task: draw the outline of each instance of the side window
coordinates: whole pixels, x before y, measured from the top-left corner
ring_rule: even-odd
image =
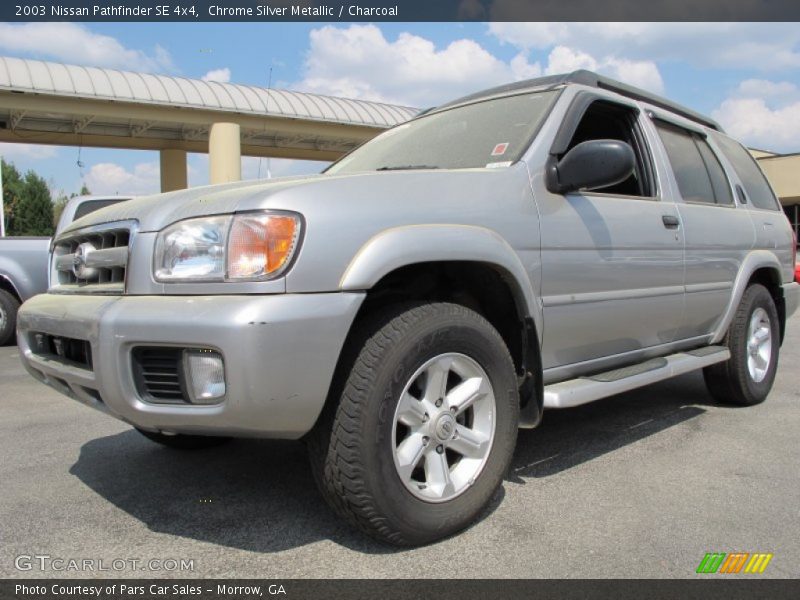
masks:
[[[655,121],[656,128],[663,143],[677,181],[680,193],[685,201],[727,205],[732,205],[733,201],[729,182],[721,165],[715,154],[701,135],[661,121]]]
[[[694,140],[699,150],[707,169],[714,193],[717,204],[732,205],[734,202],[730,183],[720,162],[716,155],[707,142],[702,136],[695,135]]]
[[[582,142],[601,139],[611,139],[625,142],[631,146],[636,156],[636,167],[633,174],[627,180],[609,187],[594,189],[593,192],[622,195],[650,197],[654,196],[653,173],[649,156],[643,136],[637,124],[637,110],[604,100],[599,100],[592,103],[586,110],[575,130],[567,151]]]
[[[779,205],[774,194],[761,170],[752,155],[738,143],[724,135],[716,133],[712,135],[726,157],[732,164],[744,187],[748,200],[754,207],[772,210],[779,210]]]

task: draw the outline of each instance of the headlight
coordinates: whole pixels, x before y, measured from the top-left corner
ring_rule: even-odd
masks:
[[[224,277],[225,263],[225,243],[231,217],[225,216],[182,221],[169,226],[158,235],[155,252],[155,278],[159,281],[203,280],[220,280]]]
[[[301,225],[299,214],[260,212],[235,215],[194,219],[178,222],[162,230],[157,237],[154,260],[154,276],[157,281],[165,282],[186,281],[223,281],[264,280],[276,278],[285,271],[297,246]]]

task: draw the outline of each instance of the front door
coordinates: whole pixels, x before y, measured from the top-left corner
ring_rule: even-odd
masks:
[[[606,365],[635,360],[646,349],[673,342],[683,313],[684,292],[683,231],[675,202],[660,197],[656,182],[659,177],[641,126],[639,109],[602,99],[588,105],[566,150],[590,139],[617,139],[630,144],[637,156],[637,168],[628,180],[609,188],[561,195],[538,189],[536,194],[541,216],[543,332],[543,363],[546,381],[565,378],[598,369]]]

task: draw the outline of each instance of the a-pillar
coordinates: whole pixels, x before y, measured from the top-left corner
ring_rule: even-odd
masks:
[[[233,123],[213,123],[210,128],[209,139],[209,180],[211,184],[224,183],[241,180],[241,150],[240,125]]]

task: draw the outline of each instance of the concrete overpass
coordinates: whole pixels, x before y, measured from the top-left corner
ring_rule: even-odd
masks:
[[[160,154],[162,192],[187,187],[186,152],[208,153],[211,184],[239,179],[241,175],[241,155],[318,160],[334,160],[384,129],[405,121],[418,113],[417,109],[374,102],[235,84],[6,57],[0,57],[0,141],[26,143],[128,149],[158,150]]]
[[[0,141],[77,146],[151,150],[160,151],[162,192],[187,187],[186,152],[209,153],[210,182],[218,183],[241,178],[241,155],[319,160],[333,160],[385,129],[409,119],[419,111],[415,108],[321,95],[218,82],[14,58],[0,57]],[[800,154],[780,155],[761,150],[751,150],[770,180],[795,228],[800,230]]]

